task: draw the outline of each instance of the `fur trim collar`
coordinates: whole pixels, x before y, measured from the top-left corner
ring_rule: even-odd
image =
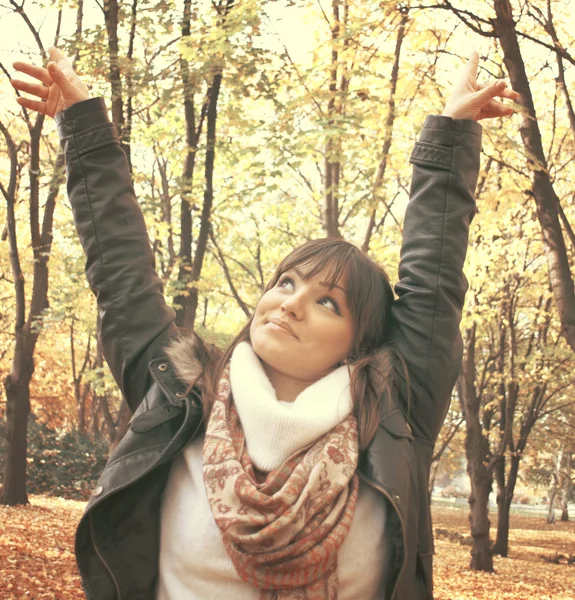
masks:
[[[182,334],[174,340],[166,347],[165,351],[176,372],[177,377],[189,386],[197,385],[201,385],[201,378],[208,364],[221,356],[221,351],[215,345],[206,343],[195,333],[189,334]]]

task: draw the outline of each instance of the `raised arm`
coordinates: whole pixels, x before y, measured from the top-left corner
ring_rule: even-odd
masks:
[[[481,127],[476,121],[480,119],[513,114],[513,109],[495,100],[496,96],[515,99],[516,93],[505,89],[505,82],[496,82],[480,88],[475,81],[479,55],[473,53],[441,116],[429,116],[411,156],[413,171],[410,200],[406,211],[396,300],[392,309],[392,329],[389,340],[406,362],[408,377],[398,368],[398,381],[414,435],[432,442],[436,439],[448,408],[451,393],[459,372],[462,354],[459,326],[467,283],[463,273],[463,265],[467,251],[469,226],[475,212],[474,194],[478,175],[481,144]]]
[[[134,194],[126,157],[120,146],[114,127],[109,121],[104,102],[99,98],[88,99],[88,92],[61,53],[52,48],[48,69],[16,62],[14,68],[40,80],[43,85],[19,81],[12,81],[15,88],[39,97],[40,101],[22,97],[17,99],[21,105],[56,118],[61,141],[65,152],[67,171],[67,190],[80,240],[86,254],[86,273],[91,288],[97,297],[101,323],[100,337],[105,358],[129,405],[134,411],[149,385],[148,363],[176,331],[174,323],[175,312],[165,304],[162,281],[155,272],[154,261],[143,216]]]

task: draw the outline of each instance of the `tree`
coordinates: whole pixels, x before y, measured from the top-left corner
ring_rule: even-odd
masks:
[[[40,219],[40,183],[41,165],[40,146],[45,115],[38,114],[33,121],[26,110],[22,108],[22,114],[28,133],[27,141],[29,168],[29,196],[28,201],[31,245],[34,258],[33,282],[30,303],[26,307],[25,284],[21,262],[15,214],[21,183],[18,175],[23,166],[20,162],[21,149],[4,123],[0,121],[0,128],[5,140],[10,160],[10,177],[7,189],[2,186],[2,192],[7,203],[7,226],[16,304],[14,349],[11,371],[4,381],[7,401],[6,453],[2,503],[10,505],[28,503],[26,488],[26,458],[27,424],[30,408],[30,383],[34,370],[34,351],[42,326],[42,313],[48,306],[48,264],[52,242],[52,227],[54,210],[62,178],[63,157],[60,153],[54,162],[42,219]],[[11,0],[14,10],[22,16],[35,40],[41,55],[46,56],[39,34],[22,7]],[[59,36],[59,26],[54,40],[56,44]]]
[[[493,0],[494,18],[487,18],[456,7],[446,0],[438,7],[452,11],[473,31],[482,36],[496,38],[502,50],[504,63],[514,90],[519,93],[519,103],[522,107],[521,115],[520,132],[526,159],[532,181],[531,193],[537,210],[537,215],[543,237],[550,282],[563,333],[568,344],[575,352],[575,288],[568,255],[559,215],[560,211],[560,202],[554,187],[539,125],[532,90],[519,41],[520,34],[510,0]],[[556,41],[554,48],[559,50],[560,44]],[[563,51],[562,58],[570,55]],[[551,10],[548,3],[549,15]]]
[[[191,75],[187,58],[183,55],[180,60],[183,87],[187,150],[182,181],[184,186],[181,203],[180,266],[178,281],[181,292],[176,298],[177,312],[177,323],[187,329],[193,329],[197,310],[199,293],[196,286],[200,278],[210,233],[211,225],[212,207],[214,198],[214,177],[216,142],[216,124],[218,112],[218,104],[226,56],[221,53],[216,53],[208,63],[208,85],[204,101],[201,107],[199,122],[196,128],[194,99],[196,83]],[[206,121],[206,139],[204,173],[205,185],[204,189],[199,231],[194,256],[192,260],[192,235],[191,202],[189,191],[192,187],[197,148],[202,129],[204,117]],[[217,16],[213,25],[217,35],[224,36],[224,40],[232,33],[227,18],[234,5],[233,0],[221,0],[213,6]],[[191,5],[190,0],[184,2],[184,15],[182,23],[182,33],[184,40],[190,37]]]
[[[546,491],[548,507],[547,516],[547,522],[551,524],[556,522],[556,507],[561,508],[561,519],[569,519],[568,508],[569,502],[573,502],[573,483],[572,456],[575,445],[575,432],[574,428],[575,406],[570,403],[558,411],[551,413],[544,418],[539,426],[534,432],[534,441],[527,450],[524,459],[523,478],[532,485]]]
[[[537,267],[543,260],[537,249],[540,243],[530,236],[533,225],[524,206],[500,208],[496,219],[486,217],[481,225],[480,236],[491,240],[492,249],[489,255],[482,243],[482,255],[474,258],[471,292],[471,305],[466,316],[464,359],[459,387],[461,407],[466,421],[466,451],[472,490],[470,498],[470,518],[473,541],[471,569],[493,571],[492,553],[508,556],[509,513],[522,458],[526,450],[529,438],[538,422],[572,404],[570,397],[574,384],[572,355],[563,345],[552,310],[552,297],[542,292],[545,288]],[[491,548],[489,536],[488,500],[494,476],[497,484],[498,521],[496,543]],[[509,226],[509,218],[499,221],[506,211],[514,214],[514,226]],[[496,282],[490,278],[493,272],[499,273]]]

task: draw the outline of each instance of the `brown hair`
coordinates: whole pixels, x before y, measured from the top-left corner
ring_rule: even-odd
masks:
[[[281,261],[266,288],[266,292],[276,285],[281,275],[289,269],[298,267],[303,269],[305,278],[311,277],[325,268],[329,271],[328,284],[333,287],[344,273],[347,277],[346,286],[347,301],[354,321],[354,338],[351,350],[346,362],[354,367],[351,371],[351,393],[358,425],[360,449],[366,448],[376,432],[380,417],[381,395],[390,393],[392,384],[392,363],[393,351],[385,346],[394,295],[389,279],[383,268],[355,246],[341,239],[328,238],[310,241],[297,248]],[[208,362],[201,383],[204,409],[204,417],[207,423],[222,371],[229,361],[233,351],[241,341],[250,341],[251,317],[226,350],[218,357]]]

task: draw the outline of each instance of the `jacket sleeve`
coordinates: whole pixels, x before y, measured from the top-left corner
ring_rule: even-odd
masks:
[[[69,107],[56,116],[59,133],[66,157],[67,179],[67,190],[80,240],[86,255],[86,273],[91,289],[96,294],[101,323],[100,338],[105,358],[130,408],[135,411],[150,384],[148,369],[148,362],[161,352],[163,346],[177,330],[174,324],[175,313],[165,302],[162,282],[154,268],[154,260],[142,212],[135,198],[126,157],[120,146],[114,126],[110,123],[103,99],[94,98]]]
[[[397,370],[397,382],[414,435],[430,442],[435,442],[448,409],[451,395],[461,366],[462,348],[459,327],[467,284],[463,271],[468,242],[469,226],[475,212],[474,194],[478,176],[481,145],[481,126],[472,120],[456,120],[441,116],[428,116],[410,159],[413,169],[410,199],[406,211],[399,269],[399,281],[395,287],[397,298],[392,308],[390,342],[406,363],[408,376],[400,366]]]

